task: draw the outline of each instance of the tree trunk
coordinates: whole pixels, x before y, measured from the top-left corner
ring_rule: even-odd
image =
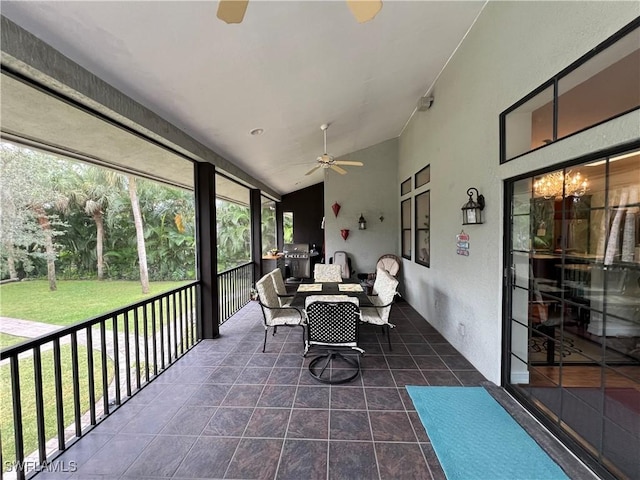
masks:
[[[52,230],[50,222],[42,206],[38,206],[33,209],[38,217],[38,221],[44,233],[45,239],[45,248],[47,263],[47,269],[49,285],[49,289],[52,291],[57,291],[55,264],[56,253],[54,247]]]
[[[7,254],[7,261],[10,280],[17,280],[18,276],[16,268],[15,249],[13,238],[13,233],[10,229],[3,238],[3,244]],[[12,201],[4,202],[3,200],[3,212],[7,215],[4,220],[13,218],[16,214],[15,210],[15,206]]]
[[[149,285],[147,261],[143,225],[137,193],[137,187],[135,178],[132,176],[128,176],[128,189],[132,207],[137,240],[137,248],[139,260],[140,278],[143,294],[149,294]]]
[[[96,245],[97,267],[97,274],[100,281],[104,279],[104,265],[103,250],[104,230],[104,226],[103,213],[100,209],[93,214],[93,218],[96,225]]]
[[[9,242],[5,242],[5,248],[7,252],[7,262],[8,266],[9,276],[11,280],[17,280],[18,276],[16,268],[16,264],[14,254],[14,245]]]

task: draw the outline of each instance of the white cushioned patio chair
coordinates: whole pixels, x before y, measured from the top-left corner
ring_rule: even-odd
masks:
[[[377,270],[384,269],[393,277],[397,277],[401,267],[402,262],[400,258],[393,254],[384,254],[378,260],[376,266],[376,273],[358,274],[358,278],[367,292],[376,293],[373,288],[377,275]]]
[[[398,281],[384,269],[377,269],[375,282],[373,286],[373,291],[377,294],[368,297],[375,307],[361,307],[362,322],[381,326],[386,333],[388,340],[389,349],[392,350],[390,339],[390,329],[396,326],[389,322],[389,316],[394,299],[397,294]]]
[[[277,333],[278,326],[298,326],[302,327],[303,344],[305,337],[303,313],[298,309],[286,306],[284,307],[280,306],[279,300],[274,285],[273,279],[271,275],[267,274],[260,279],[256,284],[256,288],[258,292],[260,305],[263,313],[265,333],[263,348],[264,353],[266,348],[267,334],[269,327],[273,328],[273,336]]]
[[[287,293],[285,284],[281,269],[277,268],[272,271],[268,274],[271,276],[275,288],[279,303],[280,307],[290,306],[292,299],[293,301],[294,293]]]
[[[342,269],[341,265],[335,264],[316,264],[314,267],[314,282],[342,282]]]
[[[307,338],[305,344],[305,356],[311,351],[320,351],[309,363],[308,367],[310,375],[322,383],[335,384],[340,384],[352,381],[360,374],[360,356],[365,352],[358,345],[358,337],[360,320],[359,303],[357,298],[344,295],[311,295],[305,299],[305,311],[307,327]]]
[[[329,260],[329,264],[333,264],[340,265],[341,269],[341,274],[343,279],[349,279],[354,272],[352,270],[352,264],[351,259],[347,253],[343,251],[336,251],[333,258],[332,256]]]

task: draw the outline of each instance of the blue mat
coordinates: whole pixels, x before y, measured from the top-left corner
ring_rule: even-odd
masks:
[[[436,387],[406,386],[431,442],[448,480],[546,480],[569,479],[562,470],[483,387]]]

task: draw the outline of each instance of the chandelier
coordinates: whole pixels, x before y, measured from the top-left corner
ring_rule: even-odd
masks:
[[[546,199],[568,197],[570,196],[579,197],[586,193],[588,185],[588,181],[578,172],[574,175],[571,170],[564,172],[560,170],[545,175],[534,182],[534,194],[539,197],[541,196]]]

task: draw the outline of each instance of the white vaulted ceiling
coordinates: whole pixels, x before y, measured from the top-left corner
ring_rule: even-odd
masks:
[[[243,23],[230,26],[216,18],[217,1],[206,1],[1,1],[2,14],[102,79],[162,117],[281,194],[323,181],[324,169],[305,176],[323,150],[321,124],[329,123],[327,152],[338,157],[398,136],[414,111],[418,99],[427,92],[483,8],[484,1],[386,1],[374,21],[358,25],[344,1],[250,1]],[[249,131],[255,128],[265,129],[262,136],[250,136]]]

